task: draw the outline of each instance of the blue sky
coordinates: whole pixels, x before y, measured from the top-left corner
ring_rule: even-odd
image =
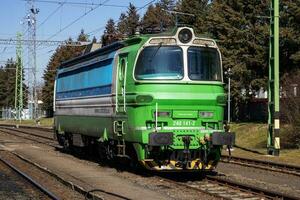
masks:
[[[70,37],[76,38],[82,28],[88,33],[94,30],[100,29],[95,32],[92,32],[90,36],[91,40],[95,35],[98,40],[103,32],[103,28],[99,29],[105,26],[106,22],[109,18],[118,19],[121,12],[126,12],[126,11],[130,1],[137,7],[141,7],[151,1],[149,0],[72,0],[48,0],[46,1],[65,2],[70,2],[87,3],[83,5],[62,4],[45,2],[40,2],[36,0],[35,5],[39,10],[37,17],[37,39],[40,40],[47,39],[52,36],[73,21],[88,11],[94,6],[86,4],[96,4],[106,2],[106,4],[124,6],[124,7],[101,6],[92,11],[68,28],[50,39],[53,40],[64,40]],[[23,0],[0,0],[0,17],[1,15],[0,24],[0,38],[3,39],[15,38],[16,32],[25,30],[24,26],[21,22],[27,14],[27,3]],[[54,46],[48,47],[43,46],[38,48],[37,53],[37,61],[39,81],[40,83],[42,81],[41,77],[50,57],[53,53],[56,47]],[[4,61],[11,57],[15,58],[15,46],[7,45],[0,45],[0,64]],[[24,45],[24,64],[28,63],[27,54],[27,49]],[[146,8],[139,11],[140,16],[145,12]],[[43,25],[39,26],[46,18],[47,20]],[[48,16],[52,13],[55,13],[50,17]]]

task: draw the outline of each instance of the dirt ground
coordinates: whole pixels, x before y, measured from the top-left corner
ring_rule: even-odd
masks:
[[[158,177],[155,176],[151,177],[141,174],[136,174],[126,171],[121,171],[118,169],[99,165],[99,163],[69,154],[63,152],[59,149],[41,144],[39,144],[11,135],[3,133],[0,133],[0,149],[15,152],[32,161],[44,167],[67,180],[87,190],[98,190],[98,193],[107,199],[122,199],[122,197],[129,199],[141,199],[145,200],[150,199],[187,199],[216,199],[216,198],[201,192],[186,189],[182,187],[178,187],[162,180]]]
[[[29,200],[48,199],[47,197],[36,188],[34,187],[28,182],[13,171],[4,164],[4,163],[0,162],[0,199],[7,200]]]
[[[247,167],[228,163],[219,163],[217,170],[220,173],[226,175],[226,179],[234,180],[245,184],[249,184],[272,191],[277,191],[299,197],[300,191],[300,177],[298,176],[292,175],[276,172],[251,167]]]

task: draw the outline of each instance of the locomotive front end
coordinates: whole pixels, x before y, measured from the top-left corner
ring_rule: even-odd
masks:
[[[133,119],[130,126],[133,132],[132,137],[141,139],[142,143],[134,145],[139,161],[147,168],[151,170],[210,170],[214,169],[220,159],[222,146],[225,145],[233,145],[234,141],[234,135],[225,131],[223,118],[226,101],[223,85],[221,58],[220,52],[214,40],[195,36],[193,29],[185,27],[177,29],[176,33],[171,36],[163,36],[151,37],[138,52],[133,71],[134,82],[137,95],[136,101],[138,105],[129,114],[129,118]]]

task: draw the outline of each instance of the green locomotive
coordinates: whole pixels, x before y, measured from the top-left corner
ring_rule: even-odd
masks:
[[[223,86],[221,54],[214,40],[196,36],[192,28],[186,27],[178,27],[173,32],[154,35],[142,35],[118,42],[66,62],[59,67],[55,83],[54,101],[55,123],[55,135],[59,143],[65,147],[76,146],[86,147],[96,145],[101,158],[108,159],[123,158],[138,162],[148,169],[153,170],[211,170],[216,166],[220,158],[222,145],[232,145],[234,141],[234,135],[225,131],[223,127],[224,108],[226,101]]]

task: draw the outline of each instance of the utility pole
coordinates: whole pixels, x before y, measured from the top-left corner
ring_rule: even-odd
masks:
[[[28,34],[28,40],[33,42],[28,45],[28,59],[29,66],[32,70],[32,84],[30,84],[30,97],[28,102],[28,106],[31,111],[31,114],[33,119],[37,119],[38,117],[38,107],[37,86],[37,73],[36,52],[36,23],[37,25],[36,15],[38,14],[39,10],[35,8],[34,4],[34,0],[29,0],[27,1],[29,12],[27,16]],[[29,80],[31,77],[29,72],[29,74]]]
[[[22,35],[21,33],[17,33],[17,38],[18,42],[16,48],[16,69],[15,77],[16,75],[15,90],[15,104],[16,120],[17,120],[21,121],[23,108],[23,60],[22,62],[23,57],[22,40]]]
[[[271,0],[270,9],[270,32],[269,65],[269,69],[268,92],[268,134],[267,151],[269,155],[279,156],[280,148],[280,140],[279,133],[280,129],[279,110],[280,97],[279,92],[279,33],[279,0]]]
[[[228,124],[230,123],[231,119],[231,68],[229,68],[227,72],[228,74],[227,73],[228,77]]]

